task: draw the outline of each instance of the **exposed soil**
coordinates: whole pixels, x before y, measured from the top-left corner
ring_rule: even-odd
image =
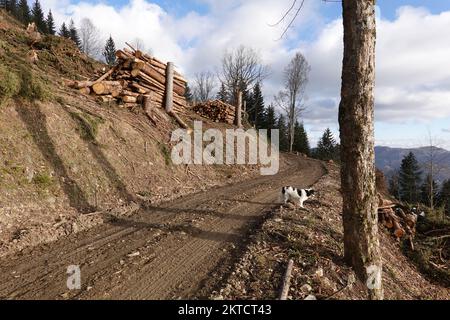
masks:
[[[343,234],[341,210],[342,200],[340,193],[339,168],[331,164],[327,164],[328,174],[322,177],[314,186],[317,191],[316,198],[305,203],[306,210],[297,209],[290,206],[277,208],[253,237],[247,249],[233,269],[230,276],[218,290],[210,297],[214,299],[275,299],[279,297],[282,280],[289,259],[293,259],[294,265],[288,299],[296,300],[303,299],[367,299],[365,286],[357,280],[353,272],[343,261]],[[383,279],[385,299],[450,299],[450,289],[430,281],[417,268],[402,252],[402,244],[395,241],[388,231],[380,227],[380,241],[383,257]]]
[[[0,87],[0,256],[4,256],[25,248],[52,241],[103,223],[103,214],[85,215],[93,212],[108,213],[112,210],[119,216],[133,214],[139,207],[138,203],[144,201],[156,204],[217,186],[221,186],[247,179],[258,174],[258,166],[176,166],[171,163],[171,132],[179,127],[168,117],[156,126],[149,122],[141,108],[127,110],[113,103],[101,103],[91,96],[86,96],[67,87],[62,80],[69,79],[95,77],[104,65],[89,58],[80,52],[71,40],[54,36],[47,36],[35,47],[39,60],[37,64],[31,64],[26,58],[31,45],[24,28],[0,9],[0,79],[2,83]],[[22,80],[21,86],[2,78],[4,70]],[[199,116],[187,110],[181,117],[190,125]],[[31,90],[23,91],[20,87],[25,86],[41,88],[41,97],[37,99]],[[225,125],[209,122],[203,119],[205,131],[212,126],[225,130]],[[4,97],[3,86],[17,95]]]
[[[262,219],[276,204],[279,188],[285,184],[293,184],[301,187],[313,184],[324,172],[320,162],[297,156],[289,156],[284,171],[275,176],[260,177],[236,184],[212,189],[156,206],[149,205],[130,217],[109,217],[108,223],[88,231],[75,234],[53,243],[23,250],[19,255],[5,257],[0,262],[0,296],[4,298],[25,299],[51,299],[66,298],[89,299],[151,299],[207,297],[220,283],[227,271],[223,262],[238,254],[253,225]],[[80,265],[83,289],[71,291],[66,287],[68,265]]]

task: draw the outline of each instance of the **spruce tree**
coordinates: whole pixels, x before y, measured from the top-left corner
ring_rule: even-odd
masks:
[[[4,8],[13,16],[17,18],[19,16],[17,15],[18,7],[17,0],[4,0],[3,8]]]
[[[229,94],[224,83],[222,82],[220,89],[216,96],[216,100],[217,99],[223,102],[228,103],[229,103]]]
[[[298,121],[295,122],[294,135],[294,141],[293,150],[299,152],[300,152],[309,156],[310,154],[310,146],[308,137],[305,129],[303,123],[299,123]]]
[[[428,174],[424,181],[421,188],[421,202],[427,206],[430,207],[431,205],[431,201],[429,200],[433,200],[433,204],[435,204],[438,196],[438,186],[435,180],[432,180],[431,176],[429,175]],[[431,190],[433,190],[433,194],[431,196],[430,194]],[[433,187],[431,187],[431,182],[432,184]]]
[[[58,34],[59,34],[59,36],[67,38],[70,38],[70,34],[69,30],[66,25],[64,21],[63,24],[61,26],[60,30]]]
[[[400,195],[401,199],[400,200],[410,203],[416,203],[420,201],[420,189],[421,177],[422,173],[414,153],[411,152],[403,158],[400,169],[399,176]]]
[[[47,26],[42,8],[41,7],[39,0],[35,0],[31,12],[32,16],[32,20],[35,24],[39,32],[43,33],[47,33]]]
[[[26,25],[31,22],[30,9],[28,5],[27,0],[19,0],[19,2],[17,8],[17,12],[16,16],[19,21]]]
[[[277,128],[279,131],[279,149],[282,151],[288,151],[289,147],[288,129],[284,115],[280,115],[277,121]]]
[[[76,28],[73,20],[71,19],[69,26],[69,36],[71,40],[75,43],[80,50],[81,50],[81,40],[79,37],[77,28]]]
[[[114,41],[111,36],[110,36],[106,43],[103,53],[103,55],[107,64],[111,66],[115,64],[116,60],[116,54],[115,56],[116,50],[116,49]]]
[[[438,205],[443,207],[446,213],[446,214],[450,216],[450,179],[445,181],[444,182],[438,196]]]
[[[330,129],[328,127],[323,134],[322,138],[319,140],[316,151],[315,152],[315,157],[321,160],[327,161],[328,160],[337,160],[338,149],[337,144]]]
[[[46,20],[47,32],[51,35],[55,35],[56,33],[55,25],[53,15],[51,10],[49,10]]]
[[[265,116],[265,110],[264,99],[261,91],[261,87],[259,83],[254,86],[251,98],[252,99],[248,102],[252,105],[248,105],[247,110],[252,111],[249,114],[249,119],[252,123],[257,129],[264,128]]]
[[[274,107],[271,105],[267,107],[266,112],[264,117],[265,119],[265,123],[262,125],[265,127],[263,128],[268,130],[268,134],[269,140],[271,137],[271,129],[277,129],[277,121]]]
[[[0,0],[0,9],[4,9],[8,11],[8,1],[6,0]]]

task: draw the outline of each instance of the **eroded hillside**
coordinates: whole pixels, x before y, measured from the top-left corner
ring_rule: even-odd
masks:
[[[93,213],[106,212],[114,208],[115,212],[128,213],[133,212],[141,201],[155,203],[248,177],[255,172],[256,167],[232,166],[176,166],[171,163],[170,133],[178,127],[170,119],[159,127],[151,124],[140,109],[126,110],[113,103],[102,103],[69,88],[64,84],[67,79],[86,79],[99,73],[104,66],[82,54],[70,40],[54,36],[45,36],[39,43],[34,45],[38,58],[37,64],[29,62],[30,40],[23,28],[2,12],[0,16],[0,88],[1,96],[0,119],[0,255],[41,242],[51,241],[65,235],[85,229],[102,222],[102,215]],[[190,123],[195,116],[186,110],[185,118]]]

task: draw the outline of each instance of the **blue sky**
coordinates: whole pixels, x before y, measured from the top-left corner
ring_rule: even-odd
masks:
[[[267,104],[273,100],[273,95],[282,89],[282,71],[294,54],[298,51],[302,52],[311,64],[310,81],[306,92],[308,111],[302,117],[314,144],[326,127],[330,127],[337,136],[337,107],[339,102],[340,72],[342,57],[342,38],[341,3],[325,3],[319,0],[307,0],[296,22],[285,38],[277,42],[285,25],[274,28],[268,25],[278,20],[291,4],[291,0],[109,0],[98,1],[41,0],[45,9],[52,8],[58,23],[73,18],[78,25],[84,16],[93,20],[103,37],[112,35],[118,47],[123,46],[125,41],[132,42],[139,40],[148,50],[163,60],[172,60],[189,79],[193,79],[195,73],[208,70],[214,72],[220,67],[220,60],[224,51],[242,44],[255,49],[260,55],[264,63],[271,67],[273,73],[264,81],[263,88]],[[377,0],[377,78],[376,101],[376,144],[407,147],[424,145],[429,131],[442,145],[450,150],[450,34],[443,30],[450,30],[450,0]]]

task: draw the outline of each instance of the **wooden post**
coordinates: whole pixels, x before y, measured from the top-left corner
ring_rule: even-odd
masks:
[[[165,98],[165,108],[166,112],[170,113],[172,111],[173,105],[173,88],[174,82],[173,84],[174,74],[174,66],[172,62],[168,62],[167,64],[166,75]]]
[[[241,113],[242,107],[242,98],[243,96],[242,91],[240,91],[238,92],[238,96],[237,103],[235,113],[235,124],[236,126],[241,127],[242,125],[242,111]]]

